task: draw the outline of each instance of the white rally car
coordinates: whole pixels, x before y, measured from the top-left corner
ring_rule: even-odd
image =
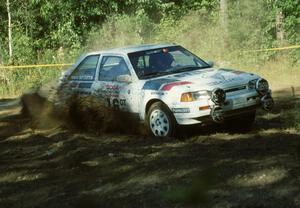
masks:
[[[137,114],[140,120],[145,122],[151,133],[156,136],[169,136],[173,134],[177,125],[189,125],[210,122],[222,122],[235,117],[243,118],[243,122],[249,124],[254,121],[256,110],[261,107],[266,110],[271,110],[273,102],[268,82],[257,75],[228,69],[219,69],[213,68],[213,64],[204,61],[179,45],[171,44],[148,44],[107,50],[89,53],[80,58],[71,68],[64,73],[60,80],[60,90],[70,90],[75,93],[95,96],[114,109]]]

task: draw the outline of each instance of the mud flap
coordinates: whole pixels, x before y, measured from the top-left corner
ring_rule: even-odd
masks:
[[[221,106],[216,106],[214,105],[211,110],[211,116],[214,122],[219,123],[223,123],[224,119],[224,112],[222,110]]]
[[[262,106],[262,108],[266,111],[270,111],[272,110],[274,106],[274,102],[273,98],[272,98],[270,93],[269,93],[265,95],[261,98]]]

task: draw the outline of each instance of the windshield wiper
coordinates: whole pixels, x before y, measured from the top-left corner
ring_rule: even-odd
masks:
[[[190,71],[200,69],[210,68],[210,66],[182,66],[184,67],[179,67],[174,69],[172,72],[175,73]]]
[[[192,70],[200,69],[203,67],[197,66],[182,66],[184,67],[179,67],[174,69],[173,71],[172,69],[173,74],[175,71],[176,73],[179,72],[191,71]]]
[[[199,69],[209,68],[209,66],[181,66],[183,67],[179,67],[172,70],[162,71],[156,71],[148,73],[144,75],[143,74],[143,78],[149,78],[147,77],[157,76],[166,75],[170,74],[183,72],[190,71],[194,70]]]
[[[158,76],[163,75],[170,74],[170,71],[156,71],[148,73],[143,76],[144,78],[154,76]]]

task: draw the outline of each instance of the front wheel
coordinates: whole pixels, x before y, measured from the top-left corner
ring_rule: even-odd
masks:
[[[176,123],[175,119],[172,113],[166,105],[161,102],[157,102],[153,104],[152,105],[149,110],[146,117],[146,122],[148,130],[153,136],[164,137],[171,136],[174,134]]]

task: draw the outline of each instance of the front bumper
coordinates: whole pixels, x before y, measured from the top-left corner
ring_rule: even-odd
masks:
[[[175,117],[178,124],[183,125],[188,125],[205,123],[218,122],[222,122],[224,119],[237,116],[256,111],[257,109],[262,108],[267,111],[271,110],[274,104],[273,100],[271,96],[271,92],[268,92],[266,95],[262,96],[256,93],[248,93],[241,95],[232,96],[227,98],[225,104],[221,107],[217,106],[210,101],[206,101],[206,102],[206,104],[210,106],[208,110],[199,110],[199,106],[203,106],[205,103],[196,103],[190,106],[179,106],[185,109],[189,109],[189,112],[184,112],[178,113],[175,111],[173,111]]]
[[[256,111],[257,109],[261,107],[261,104],[257,104],[257,105],[250,106],[245,108],[236,109],[227,111],[222,111],[222,110],[219,112],[221,116],[225,119],[238,116],[239,115],[248,113]],[[198,123],[211,123],[216,122],[211,115],[206,115],[208,116],[204,116],[196,118],[194,118],[200,122]]]

